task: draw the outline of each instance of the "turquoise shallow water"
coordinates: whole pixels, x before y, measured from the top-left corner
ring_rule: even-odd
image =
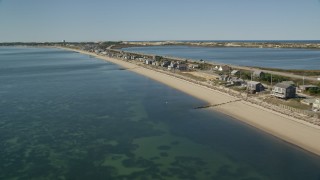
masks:
[[[301,179],[320,180],[320,158],[226,116],[219,113],[206,110],[196,110],[192,108],[205,103],[178,91],[144,77],[125,70],[121,70],[119,66],[81,54],[54,49],[24,48],[0,48],[0,179],[191,179],[240,179],[244,180],[271,179]]]
[[[266,67],[286,69],[295,69],[318,70],[320,69],[320,50],[306,49],[297,49],[275,48],[223,48],[201,47],[175,46],[153,46],[148,47],[137,47],[125,48],[122,50],[133,52],[140,52],[148,54],[153,54],[169,56],[179,57],[198,60],[202,59],[208,61],[237,65],[246,66],[251,66]]]

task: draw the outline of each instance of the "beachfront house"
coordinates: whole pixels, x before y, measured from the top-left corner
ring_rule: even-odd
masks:
[[[145,59],[145,64],[150,65],[153,63],[153,60],[147,59],[146,61]]]
[[[273,96],[285,99],[292,98],[294,98],[296,95],[296,90],[295,86],[292,85],[287,83],[278,83],[272,88],[271,95]]]
[[[316,98],[312,106],[312,110],[315,111],[320,111],[320,98]]]
[[[130,59],[130,56],[129,55],[125,55],[124,54],[123,59],[128,60]]]
[[[220,81],[228,81],[232,78],[228,75],[221,75],[219,78]]]
[[[240,85],[244,84],[244,80],[239,78],[233,77],[228,81],[233,85],[236,86],[242,86]]]
[[[177,67],[178,70],[182,71],[186,71],[187,69],[187,65],[185,64],[178,64]]]
[[[199,65],[197,64],[188,64],[188,66],[190,69],[194,69],[199,68]]]
[[[96,52],[94,53],[98,54],[102,51],[98,49],[93,51]]]
[[[160,62],[158,61],[152,61],[152,65],[155,66],[159,66],[160,64]]]
[[[298,92],[309,91],[311,89],[318,89],[318,86],[312,85],[300,85],[297,90]]]
[[[295,86],[295,82],[291,81],[283,81],[280,83],[285,84],[291,85]]]
[[[177,62],[171,61],[170,65],[168,66],[168,70],[176,69],[178,64]]]
[[[167,67],[172,63],[170,61],[165,61],[161,63],[161,66],[163,67]]]
[[[264,77],[265,73],[262,71],[254,71],[252,75],[254,76],[252,77],[258,78],[259,78],[259,79]]]
[[[131,55],[130,58],[131,60],[135,60],[136,58],[136,56],[135,55]]]
[[[240,71],[238,70],[232,70],[231,73],[232,76],[239,76],[240,75]]]
[[[253,93],[258,92],[264,91],[265,89],[265,88],[260,82],[254,81],[251,81],[247,82],[247,90]]]
[[[230,67],[226,65],[222,66],[220,66],[218,70],[218,71],[225,72],[231,71],[231,67]]]

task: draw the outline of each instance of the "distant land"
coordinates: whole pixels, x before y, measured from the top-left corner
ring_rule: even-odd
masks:
[[[234,47],[267,48],[308,48],[319,49],[320,47],[320,40],[315,40],[309,41],[305,40],[297,41],[293,41],[271,40],[268,41],[266,40],[248,41],[250,40],[236,41],[224,41],[220,40],[222,41],[136,41],[124,42],[120,44],[119,44],[118,48],[137,46],[151,46],[178,45],[196,46],[207,47]]]
[[[46,45],[50,46],[54,45],[71,44],[69,45],[90,44],[109,42],[115,44],[114,48],[132,47],[139,46],[152,46],[175,45],[186,45],[191,46],[214,47],[245,47],[268,48],[313,48],[320,49],[320,40],[179,40],[177,41],[170,40],[166,41],[110,41],[88,42],[28,42],[4,42],[0,43],[0,46],[13,46],[17,45],[28,46],[28,45],[35,46],[39,46]]]

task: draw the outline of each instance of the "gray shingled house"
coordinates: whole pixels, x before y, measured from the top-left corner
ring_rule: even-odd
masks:
[[[258,92],[264,91],[265,88],[264,87],[260,82],[253,81],[249,81],[248,83],[247,81],[247,90],[253,92],[253,93]]]
[[[283,99],[294,98],[296,95],[296,90],[295,86],[291,85],[292,84],[283,83],[279,83],[273,86],[275,87],[272,88],[271,95],[272,95],[276,97],[283,98]]]

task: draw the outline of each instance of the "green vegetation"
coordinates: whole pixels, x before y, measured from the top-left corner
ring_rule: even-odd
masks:
[[[178,72],[178,74],[179,74],[186,77],[199,81],[205,82],[207,80],[205,78],[193,75],[189,73]]]
[[[317,88],[311,88],[307,91],[305,92],[310,95],[319,96],[320,94],[320,88],[319,87]]]
[[[284,69],[272,68],[258,67],[254,67],[257,68],[264,70],[267,70],[281,72],[294,73],[292,74],[307,76],[320,76],[320,70],[305,70],[289,69]]]
[[[275,83],[281,82],[284,81],[289,81],[290,79],[290,78],[282,76],[276,75],[272,75],[267,73],[262,77],[260,79],[261,81],[266,82],[267,82],[268,85],[270,83],[271,85],[271,81]]]
[[[304,100],[301,98],[297,98],[286,100],[281,99],[273,97],[269,97],[269,98],[264,99],[265,102],[277,105],[280,104],[282,104],[293,108],[305,110],[310,110],[310,106],[300,103],[301,100]]]
[[[199,65],[199,69],[202,70],[208,70],[212,68],[213,66],[211,64],[205,63],[200,63]]]

